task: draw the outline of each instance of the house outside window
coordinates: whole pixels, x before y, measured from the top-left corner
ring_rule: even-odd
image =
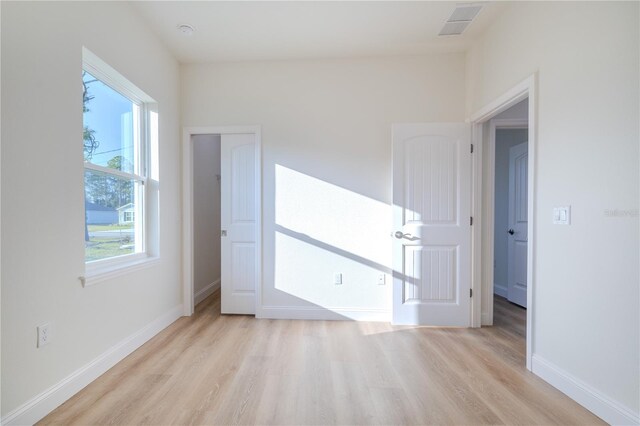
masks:
[[[119,221],[120,224],[124,224],[133,223],[135,220],[135,206],[131,203],[130,203],[123,206],[118,209]]]

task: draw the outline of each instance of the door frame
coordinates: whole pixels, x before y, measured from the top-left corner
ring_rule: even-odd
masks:
[[[495,155],[495,139],[491,140],[491,136],[483,134],[484,125],[503,111],[528,98],[528,234],[527,257],[527,301],[526,324],[526,368],[530,371],[533,348],[533,332],[535,277],[534,271],[535,263],[535,244],[536,170],[537,134],[537,73],[534,73],[473,114],[469,120],[472,126],[472,142],[475,148],[473,159],[472,209],[475,223],[479,225],[472,228],[472,288],[479,296],[472,299],[472,327],[479,327],[484,324],[481,312],[489,306],[493,307],[493,232],[494,226],[493,185],[495,170],[487,165],[488,170],[483,170],[484,151],[489,151],[487,157],[493,166]],[[492,279],[487,281],[488,276]]]
[[[213,134],[218,135],[243,134],[253,134],[255,138],[255,180],[256,196],[255,203],[257,212],[256,219],[256,294],[256,316],[258,312],[258,302],[261,298],[262,276],[262,163],[261,154],[262,150],[261,131],[261,125],[242,125],[238,126],[183,127],[182,160],[182,181],[183,185],[182,210],[182,226],[183,290],[183,316],[191,316],[194,311],[194,288],[193,271],[194,267],[193,246],[193,145],[192,136]]]

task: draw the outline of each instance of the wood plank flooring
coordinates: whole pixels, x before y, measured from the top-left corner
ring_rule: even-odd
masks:
[[[602,424],[601,420],[525,369],[525,310],[497,297],[495,303],[495,326],[478,329],[395,327],[388,324],[339,321],[261,320],[246,316],[220,315],[220,297],[218,292],[199,304],[193,317],[180,319],[43,419],[39,424],[124,424],[128,425],[201,424],[275,424],[280,425],[385,424]]]

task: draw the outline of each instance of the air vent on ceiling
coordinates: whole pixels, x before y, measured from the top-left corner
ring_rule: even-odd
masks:
[[[472,21],[478,14],[482,8],[482,4],[472,3],[466,4],[458,4],[447,21],[445,23],[438,36],[446,36],[459,35],[463,33]]]

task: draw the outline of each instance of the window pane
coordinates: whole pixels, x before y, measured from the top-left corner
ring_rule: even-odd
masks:
[[[140,205],[142,186],[140,182],[94,171],[89,169],[85,169],[85,260],[88,262],[142,251],[141,224],[138,218],[140,214],[136,212]]]
[[[83,84],[84,94],[83,98],[84,152],[85,161],[95,164],[131,173],[136,173],[137,149],[137,143],[139,107],[129,99],[122,95],[84,70],[83,75]]]

